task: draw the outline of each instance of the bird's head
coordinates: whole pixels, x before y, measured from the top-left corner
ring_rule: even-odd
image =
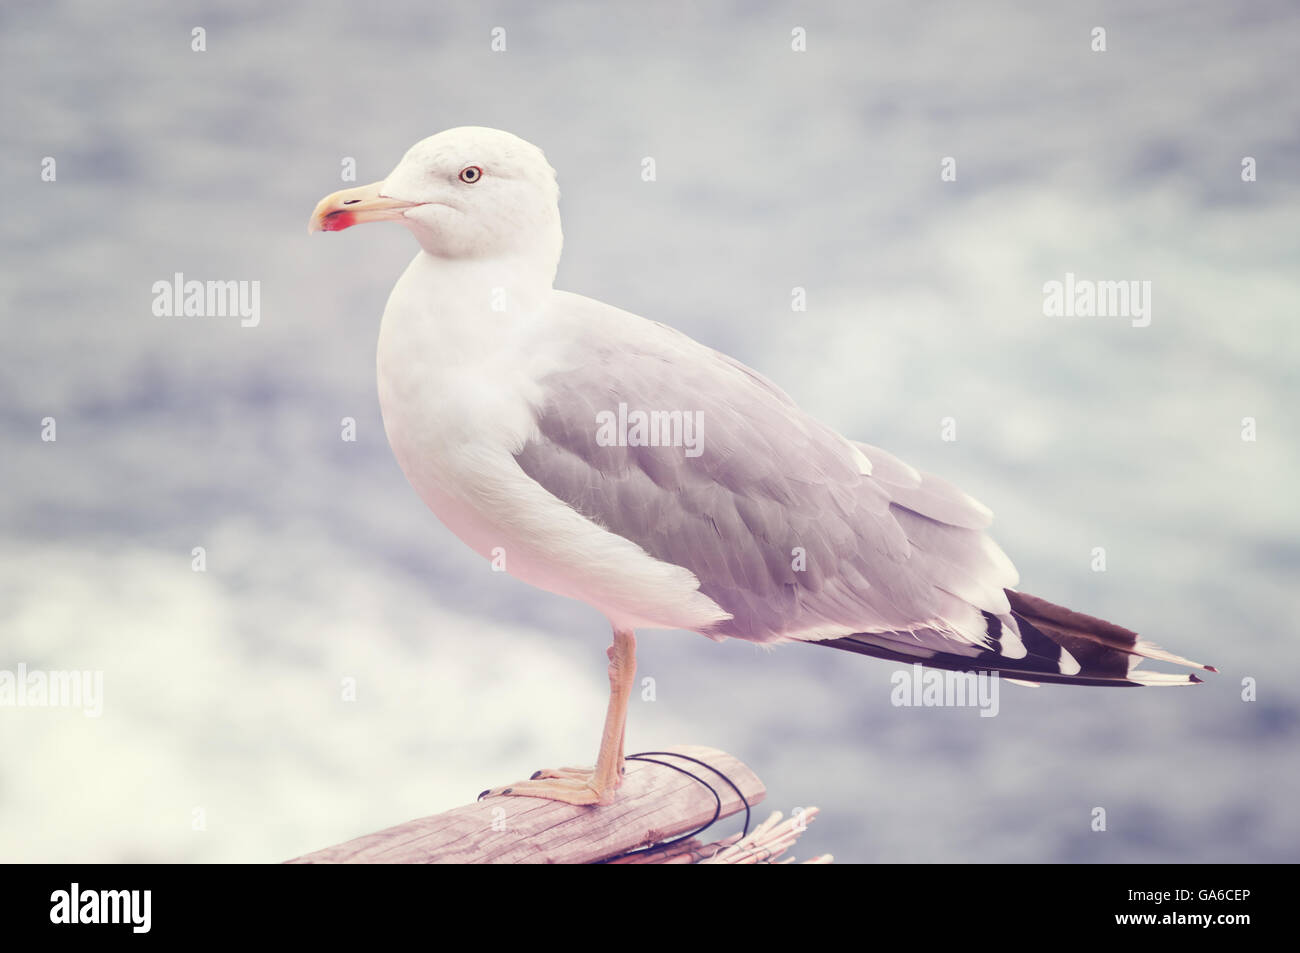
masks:
[[[414,144],[385,180],[333,193],[319,202],[309,221],[309,232],[342,230],[368,221],[393,220],[406,224],[428,254],[446,258],[492,258],[519,254],[552,256],[558,262],[561,238],[556,177],[540,148],[504,131],[481,127],[458,127],[440,133]]]

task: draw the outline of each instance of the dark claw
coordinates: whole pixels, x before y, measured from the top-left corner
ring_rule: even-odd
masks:
[[[542,773],[542,769],[535,772],[530,776],[530,780],[534,780],[539,778]]]
[[[476,799],[477,800],[481,801],[484,797],[490,793],[491,789],[487,789],[480,793]]]

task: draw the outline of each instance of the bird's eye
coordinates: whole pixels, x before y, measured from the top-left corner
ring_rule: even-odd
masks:
[[[470,166],[461,170],[459,174],[460,181],[470,184],[477,182],[483,175],[483,170],[477,166]]]

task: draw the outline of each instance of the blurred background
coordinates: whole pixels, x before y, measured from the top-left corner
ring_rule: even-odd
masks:
[[[0,669],[102,670],[103,716],[66,708],[0,707],[0,861],[275,861],[470,801],[482,788],[594,757],[605,701],[607,624],[595,611],[495,574],[436,521],[408,486],[386,444],[375,393],[374,346],[385,297],[417,247],[404,229],[388,225],[306,237],[307,216],[353,158],[359,184],[383,178],[415,140],[462,123],[504,128],[540,145],[559,174],[566,241],[558,285],[673,325],[761,370],[827,423],[953,481],[996,510],[994,534],[1022,571],[1022,589],[1120,623],[1173,650],[1222,669],[1197,690],[1002,689],[1000,714],[890,706],[892,664],[794,645],[767,652],[678,632],[644,633],[638,659],[658,698],[632,702],[629,750],[699,742],[735,752],[769,784],[767,807],[824,809],[794,853],[857,861],[1295,861],[1300,859],[1300,654],[1297,650],[1297,302],[1300,298],[1300,16],[1291,4],[1104,3],[1053,10],[1033,4],[234,3],[54,3],[0,12],[3,128],[0,302]],[[1152,282],[1152,322],[1043,316],[1043,284],[1065,276]],[[154,282],[260,281],[260,319],[154,316]],[[807,311],[791,311],[792,288],[806,288]],[[956,159],[956,181],[940,180],[942,158]],[[342,418],[356,419],[356,441],[341,440]]]

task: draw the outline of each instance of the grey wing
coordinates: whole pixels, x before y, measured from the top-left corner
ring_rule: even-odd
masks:
[[[854,445],[801,411],[774,385],[742,364],[658,325],[659,330],[636,341],[590,339],[581,364],[545,377],[537,410],[537,432],[515,455],[519,466],[545,489],[609,531],[634,541],[655,558],[690,569],[703,591],[733,617],[704,634],[758,641],[830,638],[850,632],[907,632],[912,639],[981,644],[985,629],[981,612],[1008,612],[1003,586],[1015,584],[1015,569],[982,531],[991,518],[988,510],[945,482],[921,474],[875,447]],[[698,447],[626,445],[602,438],[598,421],[618,414],[621,403],[629,414],[636,411],[690,414],[699,425]]]

